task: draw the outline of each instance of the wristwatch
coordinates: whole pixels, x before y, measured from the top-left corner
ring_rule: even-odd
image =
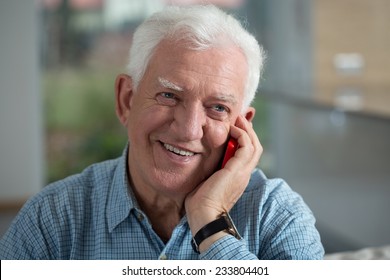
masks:
[[[207,224],[198,231],[192,239],[191,242],[192,247],[196,253],[200,253],[199,249],[199,245],[206,239],[211,236],[221,231],[224,231],[232,235],[240,241],[241,237],[238,232],[228,212],[225,212],[220,215],[220,217],[213,221]]]

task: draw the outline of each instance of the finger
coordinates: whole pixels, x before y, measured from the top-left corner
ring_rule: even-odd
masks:
[[[256,132],[254,131],[252,123],[245,118],[241,116],[236,120],[235,126],[231,126],[231,135],[236,138],[240,146],[245,148],[242,152],[246,151],[245,157],[248,157],[247,161],[252,167],[256,166],[263,151],[262,146]]]

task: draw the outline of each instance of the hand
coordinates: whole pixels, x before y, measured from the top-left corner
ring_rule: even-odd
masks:
[[[253,128],[252,123],[248,121],[243,117],[239,116],[234,126],[231,126],[230,135],[238,141],[239,147],[235,154],[227,163],[224,168],[217,171],[200,185],[186,197],[185,206],[188,220],[193,236],[205,225],[214,220],[221,214],[230,210],[241,196],[248,184],[252,171],[256,166],[263,150],[258,138]],[[213,236],[201,243],[200,251],[204,250],[215,241],[225,235],[221,233]]]

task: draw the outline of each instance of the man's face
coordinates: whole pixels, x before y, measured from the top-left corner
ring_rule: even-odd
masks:
[[[145,74],[136,91],[131,95],[127,126],[130,144],[129,157],[130,174],[133,182],[137,187],[143,187],[152,188],[155,192],[173,195],[185,195],[190,192],[217,169],[223,155],[224,145],[229,136],[230,125],[234,124],[241,111],[247,72],[247,66],[245,58],[238,48],[232,46],[221,49],[214,48],[203,51],[194,51],[186,49],[177,44],[161,42],[151,60]]]

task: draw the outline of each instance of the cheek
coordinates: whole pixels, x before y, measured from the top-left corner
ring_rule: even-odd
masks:
[[[224,147],[224,145],[229,136],[229,127],[226,125],[219,125],[217,126],[213,126],[213,127],[209,129],[209,144],[211,149],[212,149],[211,153],[213,154],[217,154],[219,156],[221,155]]]
[[[131,111],[128,126],[128,133],[130,140],[136,140],[134,139],[143,140],[149,138],[150,134],[161,129],[168,123],[171,118],[172,113],[169,110],[163,109],[161,107],[154,104],[149,104],[146,102],[142,103],[136,103],[136,104]]]
[[[229,128],[228,128],[224,126],[220,126],[220,127],[215,128],[213,132],[215,140],[215,143],[219,146],[223,145],[226,141],[229,136]]]
[[[141,146],[145,147],[148,143],[148,139],[150,134],[158,124],[155,124],[157,120],[159,119],[150,117],[151,116],[147,114],[145,115],[140,114],[137,116],[134,115],[134,118],[131,118],[127,127],[127,131],[129,140],[132,146],[140,147]]]

